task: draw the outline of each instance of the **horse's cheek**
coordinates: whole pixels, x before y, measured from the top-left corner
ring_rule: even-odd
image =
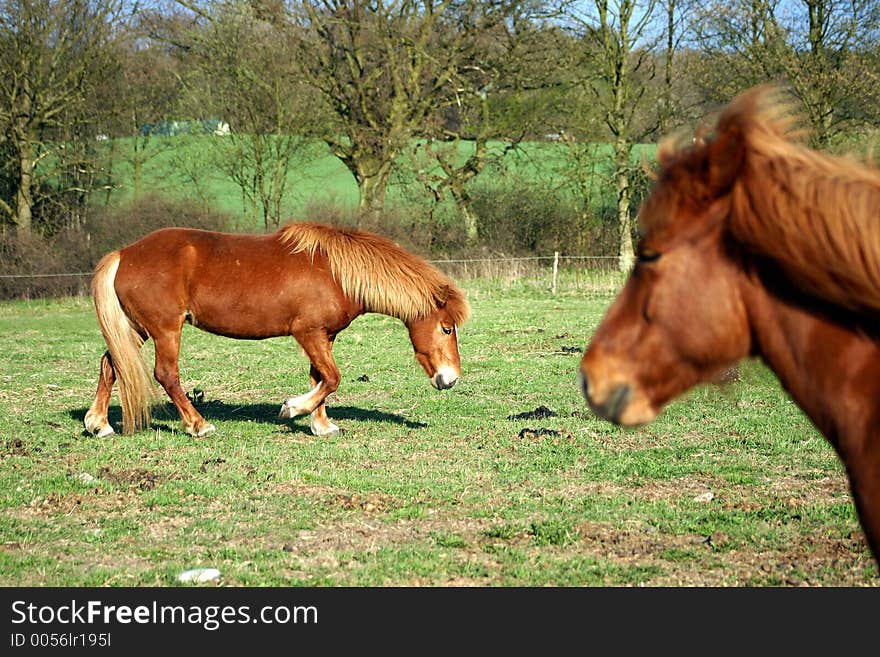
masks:
[[[728,277],[716,277],[707,285],[704,295],[696,305],[699,309],[699,322],[689,324],[688,334],[693,347],[693,359],[711,366],[718,362],[735,360],[742,356],[748,332],[744,306],[737,288]],[[681,322],[689,322],[689,318],[683,318]]]

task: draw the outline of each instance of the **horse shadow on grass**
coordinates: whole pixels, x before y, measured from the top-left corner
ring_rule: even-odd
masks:
[[[193,404],[208,422],[241,421],[248,421],[288,428],[291,433],[311,435],[308,415],[291,419],[280,419],[278,415],[281,404],[230,404],[220,401],[213,400]],[[412,429],[427,428],[427,423],[410,420],[400,415],[350,406],[328,406],[327,410],[330,420],[337,423],[348,421],[384,423],[400,425]],[[178,411],[171,402],[153,405],[151,428],[166,431],[182,431]],[[122,421],[121,408],[117,405],[111,405],[108,411],[108,420],[115,430],[121,432]],[[82,423],[88,408],[79,408],[68,411],[70,417]],[[82,435],[89,435],[84,429]]]

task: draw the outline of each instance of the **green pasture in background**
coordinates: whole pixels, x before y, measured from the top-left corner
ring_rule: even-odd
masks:
[[[223,160],[228,154],[232,137],[202,135],[155,136],[137,143],[141,151],[140,194],[151,194],[175,200],[199,200],[220,211],[241,217],[243,210],[241,189],[223,171]],[[358,203],[357,185],[352,175],[339,159],[333,156],[322,142],[307,142],[294,156],[289,174],[284,206],[286,218],[306,219],[318,209],[332,208],[352,212]],[[489,187],[502,184],[506,175],[563,194],[574,194],[572,164],[565,145],[557,142],[526,142],[503,157],[504,168],[489,165],[471,185]],[[413,149],[402,154],[398,161],[388,189],[387,209],[404,208],[427,203],[429,196],[413,171],[420,170],[439,173],[439,168],[420,155],[414,143]],[[115,187],[109,198],[114,202],[131,202],[134,186],[134,140],[121,138],[106,142],[103,148],[106,161],[105,170],[111,172]],[[614,188],[608,179],[613,153],[609,144],[578,147],[592,156],[580,163],[592,173],[582,173],[592,184],[593,202],[614,203]],[[638,145],[633,150],[633,166],[652,158],[655,151],[654,145]],[[463,162],[473,149],[473,143],[464,141],[460,143],[458,159]],[[489,152],[499,158],[503,148],[501,143],[491,143]],[[102,203],[108,197],[98,193],[92,200]],[[262,229],[259,225],[242,225],[241,230]]]
[[[308,390],[308,363],[294,340],[236,341],[185,328],[180,364],[182,384],[218,433],[202,440],[187,436],[164,393],[159,400],[151,430],[102,440],[83,434],[82,418],[93,398],[103,344],[88,298],[0,303],[0,586],[175,586],[177,574],[191,568],[218,568],[225,586],[878,586],[877,570],[859,527],[842,469],[832,450],[761,363],[744,361],[725,386],[703,386],[671,405],[652,426],[626,430],[595,419],[578,392],[576,373],[582,351],[613,296],[562,280],[554,296],[544,278],[514,281],[464,280],[474,318],[459,330],[463,377],[453,390],[435,391],[415,361],[405,328],[397,319],[365,315],[338,336],[334,352],[343,380],[328,404],[328,414],[345,432],[325,439],[310,435],[307,417],[283,422],[276,418],[282,400]],[[113,397],[110,422],[120,425],[118,400]]]

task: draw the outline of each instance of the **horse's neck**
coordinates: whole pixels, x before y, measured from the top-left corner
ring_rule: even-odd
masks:
[[[756,282],[746,297],[754,338],[753,352],[762,358],[777,376],[784,387],[818,428],[838,449],[852,447],[880,428],[880,344],[876,335],[869,335],[859,329],[852,316],[815,304],[798,291],[781,286],[768,289]]]

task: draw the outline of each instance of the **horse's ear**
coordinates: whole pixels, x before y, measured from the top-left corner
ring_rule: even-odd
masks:
[[[729,191],[740,174],[745,158],[745,141],[741,129],[735,125],[731,125],[717,136],[708,147],[708,184],[711,191],[716,197],[724,194]]]

